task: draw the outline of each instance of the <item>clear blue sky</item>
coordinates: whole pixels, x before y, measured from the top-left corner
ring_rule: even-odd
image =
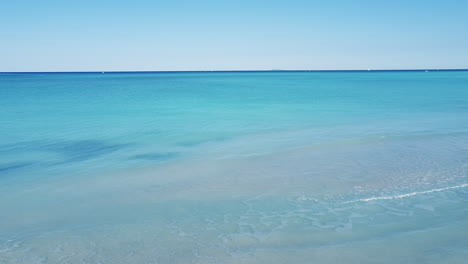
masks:
[[[252,0],[208,1],[152,0],[115,1],[83,0],[79,1],[15,0],[0,2],[0,71],[99,71],[122,70],[215,70],[280,69],[362,69],[441,68],[468,68],[468,0],[299,0],[267,1]]]

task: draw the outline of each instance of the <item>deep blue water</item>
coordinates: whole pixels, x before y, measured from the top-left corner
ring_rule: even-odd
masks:
[[[468,228],[468,71],[387,71],[383,72],[227,72],[125,73],[0,73],[0,263],[384,263],[463,263],[468,256],[468,241],[464,231]]]

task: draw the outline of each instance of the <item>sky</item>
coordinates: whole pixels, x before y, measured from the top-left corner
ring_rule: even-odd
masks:
[[[21,71],[150,71],[205,70],[268,70],[273,69],[296,70],[409,69],[433,69],[468,68],[468,0],[292,0],[274,1],[246,0],[212,1],[152,0],[115,1],[101,0],[61,1],[16,0],[0,2],[0,72]]]

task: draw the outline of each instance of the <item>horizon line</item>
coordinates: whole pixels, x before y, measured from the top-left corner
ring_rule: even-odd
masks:
[[[332,69],[324,70],[304,70],[282,69],[256,70],[141,70],[112,70],[108,71],[104,70],[97,71],[0,71],[1,74],[8,73],[214,73],[245,72],[395,72],[414,71],[418,72],[441,71],[468,71],[468,68],[451,68],[437,69],[429,68],[427,69],[421,68],[417,69],[340,69],[330,70]]]

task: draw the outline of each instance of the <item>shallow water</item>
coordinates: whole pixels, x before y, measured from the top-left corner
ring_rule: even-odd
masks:
[[[464,263],[467,257],[468,199],[468,72],[258,72],[236,73],[144,73],[0,74],[0,258],[1,263],[350,263]]]

